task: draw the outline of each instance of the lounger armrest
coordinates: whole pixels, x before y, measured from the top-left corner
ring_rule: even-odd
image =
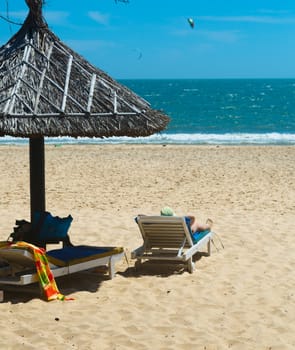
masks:
[[[211,240],[212,236],[212,232],[210,231],[205,235],[189,249],[186,251],[184,255],[185,259],[187,259],[191,257],[203,246]]]

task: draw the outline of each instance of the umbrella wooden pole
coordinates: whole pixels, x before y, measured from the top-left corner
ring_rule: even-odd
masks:
[[[44,137],[30,138],[29,144],[30,146],[30,186],[31,208],[31,223],[33,219],[33,215],[35,211],[45,211],[45,162],[44,141]]]

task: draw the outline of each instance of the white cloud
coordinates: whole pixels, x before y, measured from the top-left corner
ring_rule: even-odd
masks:
[[[69,12],[61,11],[48,11],[44,10],[43,15],[47,22],[51,24],[65,24],[70,14]],[[11,11],[13,12],[9,12],[9,19],[17,21],[21,23],[23,23],[28,15],[29,11]]]
[[[15,11],[13,12],[9,12],[7,16],[7,13],[0,12],[1,15],[5,18],[6,18],[11,21],[21,25],[25,20],[29,12],[30,11]]]
[[[201,16],[197,19],[206,21],[223,22],[235,22],[254,23],[277,24],[295,23],[295,17],[286,17],[266,16]]]
[[[28,11],[9,11],[9,18],[13,18],[22,19],[24,20],[28,14],[30,12]],[[6,17],[6,14],[5,15]]]
[[[69,12],[61,11],[44,11],[44,13],[43,14],[46,21],[48,23],[51,25],[53,24],[64,25],[68,23],[68,21],[67,21],[70,15],[70,13]]]
[[[88,12],[88,15],[91,19],[100,24],[107,25],[109,24],[109,18],[110,18],[109,14],[103,14],[97,11],[92,11]]]
[[[259,9],[258,12],[270,15],[270,14],[273,15],[285,15],[290,13],[290,11],[286,10],[276,10],[261,8],[263,9]]]
[[[208,38],[208,39],[220,42],[227,43],[233,43],[237,42],[240,37],[240,32],[238,31],[201,31],[200,34]]]
[[[78,51],[88,51],[86,52],[94,51],[100,48],[112,48],[118,46],[113,42],[109,41],[97,40],[85,39],[87,40],[67,40],[67,44],[75,50]]]
[[[180,37],[196,36],[201,37],[214,41],[226,43],[232,43],[236,42],[241,38],[241,34],[240,31],[236,30],[223,30],[215,31],[198,29],[198,30],[194,32],[189,30],[182,30],[174,31],[171,33],[175,36]]]

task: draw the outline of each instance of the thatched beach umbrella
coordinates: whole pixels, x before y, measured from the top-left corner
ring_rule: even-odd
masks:
[[[161,112],[151,109],[149,103],[88,62],[82,57],[67,46],[54,34],[50,31],[42,15],[42,6],[45,0],[25,0],[30,11],[22,27],[4,46],[0,47],[0,136],[10,135],[16,137],[29,138],[30,156],[30,174],[31,218],[35,210],[45,210],[44,137],[64,136],[77,137],[93,137],[128,136],[134,137],[151,135],[164,129],[169,121],[168,117]]]

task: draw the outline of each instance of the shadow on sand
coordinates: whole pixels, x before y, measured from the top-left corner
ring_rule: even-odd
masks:
[[[137,278],[143,276],[149,276],[168,277],[172,275],[178,275],[182,274],[188,270],[186,264],[181,263],[173,261],[153,260],[149,261],[145,261],[140,264],[136,263],[132,266],[130,266],[123,272],[117,272],[117,274],[127,278]],[[193,258],[193,262],[195,263],[203,257],[207,257],[209,255],[204,252],[197,252]]]
[[[56,279],[56,283],[60,293],[66,296],[75,298],[75,293],[84,291],[85,292],[94,293],[98,291],[100,287],[103,282],[109,280],[108,275],[104,274],[104,270],[96,268],[92,270],[80,272],[70,275],[60,277]],[[21,303],[25,303],[30,301],[34,299],[40,299],[46,302],[38,282],[30,285],[24,286],[20,286],[2,285],[0,289],[4,292],[4,299],[1,303],[10,303],[14,304]]]

